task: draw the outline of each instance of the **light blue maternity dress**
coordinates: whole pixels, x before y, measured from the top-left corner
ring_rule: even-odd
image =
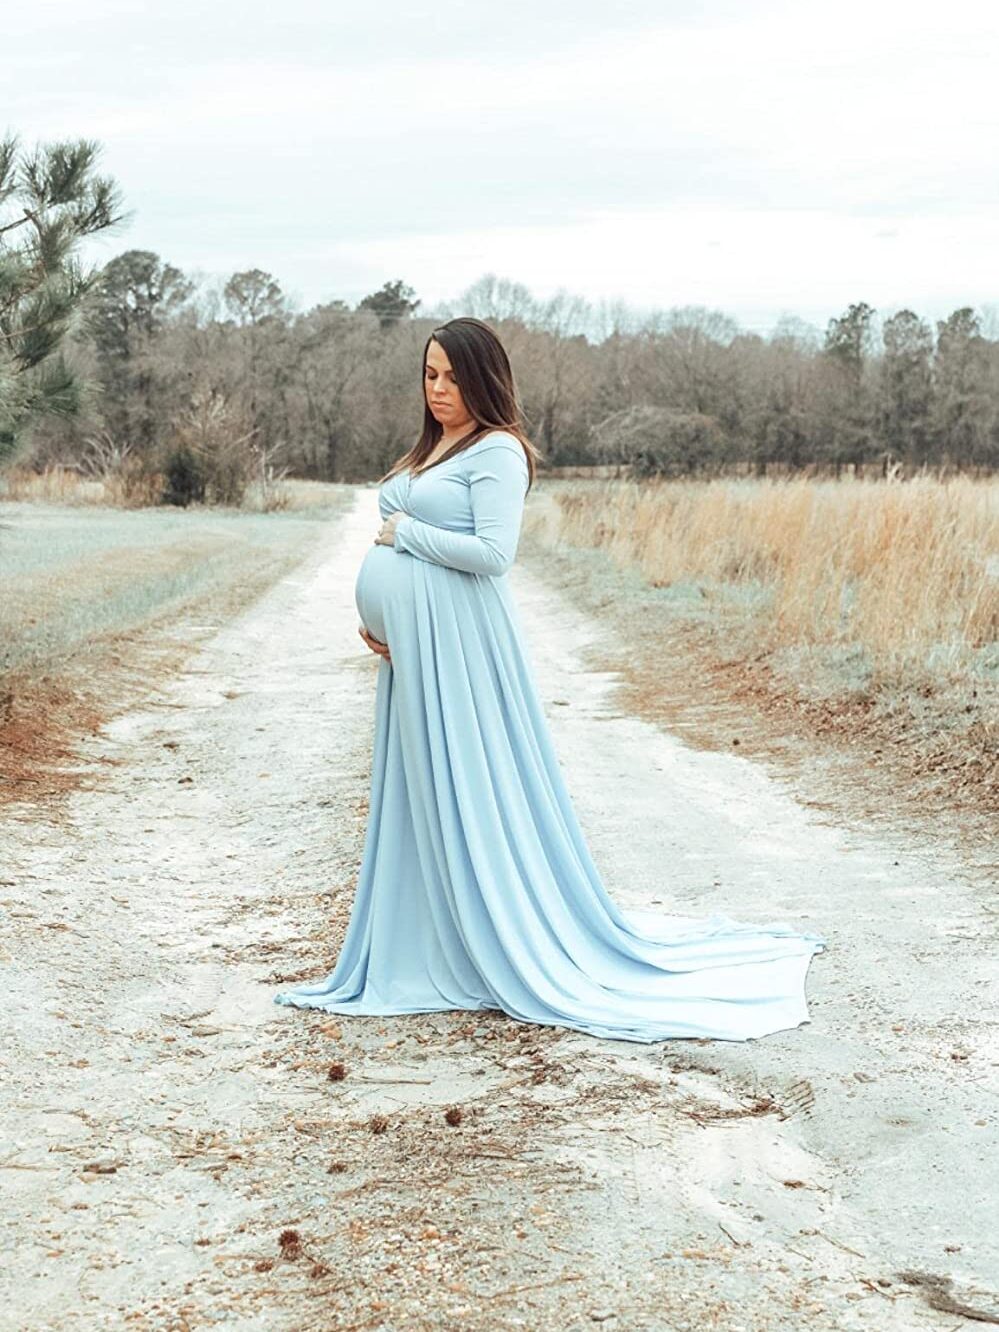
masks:
[[[276,994],[275,1002],[345,1014],[390,1014],[459,1009],[499,1009],[524,1022],[575,1028],[602,1037],[647,1043],[669,1038],[712,1038],[742,1042],[809,1021],[804,991],[809,961],[826,940],[779,923],[749,924],[718,914],[702,919],[623,910],[610,898],[587,848],[553,748],[506,576],[515,558],[529,473],[522,445],[508,432],[491,432],[460,453],[414,476],[407,471],[389,478],[378,492],[381,516],[403,509],[392,546],[373,543],[359,569],[355,599],[363,625],[390,648],[391,662],[379,659],[368,827],[352,912],[337,963],[327,978]]]

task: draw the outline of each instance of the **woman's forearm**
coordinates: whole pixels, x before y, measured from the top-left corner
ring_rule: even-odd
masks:
[[[396,523],[393,543],[396,549],[437,564],[471,573],[497,576],[506,572],[513,564],[518,544],[528,477],[527,461],[521,446],[503,442],[489,447],[476,454],[469,466],[470,499],[475,529],[474,534],[453,531],[407,514]]]

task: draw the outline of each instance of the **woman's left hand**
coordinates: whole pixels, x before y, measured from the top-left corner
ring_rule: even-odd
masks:
[[[375,544],[394,545],[395,528],[398,522],[404,515],[404,511],[399,510],[391,513],[383,522],[375,539]]]

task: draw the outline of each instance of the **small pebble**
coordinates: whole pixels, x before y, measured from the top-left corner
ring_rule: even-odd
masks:
[[[113,1160],[102,1160],[89,1163],[82,1167],[84,1172],[99,1174],[111,1174],[116,1173],[118,1166]]]

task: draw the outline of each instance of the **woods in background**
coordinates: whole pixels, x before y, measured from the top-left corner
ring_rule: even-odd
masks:
[[[961,308],[934,325],[908,309],[883,318],[861,301],[830,321],[825,334],[787,317],[766,337],[744,331],[725,314],[693,306],[639,315],[619,304],[594,306],[565,293],[540,301],[521,286],[486,275],[451,305],[420,315],[417,294],[397,280],[352,306],[338,299],[297,312],[272,274],[250,268],[213,287],[197,282],[152,251],[126,249],[98,272],[84,272],[72,255],[79,237],[120,221],[114,183],[93,176],[94,145],[57,145],[17,162],[14,139],[0,146],[0,203],[11,213],[0,225],[0,456],[40,468],[56,462],[117,480],[134,502],[238,502],[247,485],[283,474],[338,482],[371,480],[410,446],[422,416],[420,352],[430,330],[449,316],[468,313],[490,321],[511,351],[528,425],[549,466],[619,464],[638,476],[872,468],[989,471],[999,465],[999,342],[974,308]]]

